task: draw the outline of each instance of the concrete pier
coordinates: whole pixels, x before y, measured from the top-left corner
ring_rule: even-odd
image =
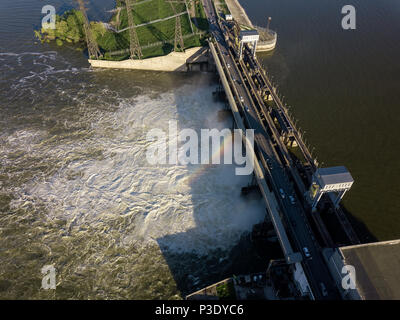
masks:
[[[151,70],[151,71],[184,72],[188,71],[187,61],[193,61],[198,60],[198,56],[204,51],[203,47],[193,47],[195,48],[186,49],[185,52],[172,52],[165,56],[151,58],[139,60],[135,60],[129,59],[121,61],[93,60],[88,60],[92,67],[99,68],[122,69]]]

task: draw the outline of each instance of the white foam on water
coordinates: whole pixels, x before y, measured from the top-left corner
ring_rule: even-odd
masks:
[[[75,68],[72,63],[54,51],[47,51],[45,52],[28,52],[18,53],[8,52],[0,53],[0,60],[4,61],[0,66],[0,74],[6,75],[10,71],[14,71],[15,76],[9,79],[11,90],[17,90],[37,84],[40,85],[45,83],[49,76],[57,76],[68,73],[75,75],[82,71],[88,71],[88,68]]]
[[[199,165],[170,165],[150,166],[146,160],[146,150],[151,142],[146,140],[146,134],[152,127],[168,131],[168,121],[177,119],[179,128],[192,128],[198,130],[202,128],[231,128],[231,121],[217,122],[217,112],[222,109],[220,104],[213,102],[210,87],[200,89],[193,86],[185,86],[176,91],[164,93],[157,98],[152,98],[148,95],[143,95],[133,99],[122,99],[117,112],[92,114],[81,121],[90,121],[93,135],[86,139],[47,145],[45,141],[37,141],[31,132],[18,132],[9,138],[9,144],[21,146],[29,145],[31,155],[40,154],[49,158],[68,158],[72,154],[83,150],[96,149],[102,150],[104,156],[100,159],[93,157],[83,157],[67,163],[54,175],[44,180],[30,182],[20,190],[20,197],[13,201],[12,205],[16,207],[37,198],[46,206],[50,219],[59,218],[68,220],[71,224],[71,228],[94,224],[105,224],[120,217],[130,217],[133,225],[124,232],[122,244],[128,245],[138,241],[144,245],[155,242],[159,245],[174,251],[204,254],[215,248],[228,249],[236,244],[243,232],[250,231],[253,225],[263,219],[265,212],[261,200],[247,199],[240,196],[241,188],[249,183],[252,177],[239,177],[234,175],[235,165],[215,165],[211,166]],[[71,172],[78,174],[70,179]]]

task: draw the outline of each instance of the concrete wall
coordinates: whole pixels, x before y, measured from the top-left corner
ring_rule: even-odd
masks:
[[[348,300],[363,300],[357,289],[349,289],[345,290],[342,286],[342,280],[344,276],[341,271],[345,264],[344,257],[340,253],[339,249],[325,248],[322,253],[325,260],[328,266],[330,272],[343,299]]]
[[[134,60],[130,59],[121,61],[91,60],[88,60],[92,67],[99,68],[124,69],[150,70],[155,71],[183,72],[187,71],[186,60],[198,54],[202,49],[202,47],[196,47],[185,50],[185,52],[173,52],[165,56],[158,57],[139,60]]]

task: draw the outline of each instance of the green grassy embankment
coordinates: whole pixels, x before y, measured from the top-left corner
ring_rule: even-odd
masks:
[[[168,18],[174,15],[174,11],[170,4],[162,0],[147,0],[133,3],[133,16],[139,41],[142,48],[143,58],[153,57],[167,54],[174,50],[175,26],[176,18],[171,18],[166,20],[150,23],[155,20]],[[55,41],[59,46],[68,43],[78,44],[84,46],[85,35],[83,29],[83,16],[78,10],[70,10],[56,18],[56,30],[42,29],[41,32],[35,31],[35,34],[43,41]],[[204,45],[204,40],[205,34],[208,30],[208,23],[200,0],[196,0],[189,3],[189,8],[194,5],[194,10],[188,10],[192,13],[187,15],[186,6],[182,3],[174,3],[176,13],[183,13],[180,17],[182,33],[184,41],[185,48]],[[129,58],[129,29],[119,32],[115,32],[106,27],[102,22],[91,22],[91,30],[103,54],[103,59],[110,60],[123,60]],[[117,11],[109,21],[109,25],[116,30],[122,30],[129,27],[126,9],[121,1],[117,1]]]

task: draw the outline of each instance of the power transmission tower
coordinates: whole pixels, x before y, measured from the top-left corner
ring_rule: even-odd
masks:
[[[132,12],[132,8],[131,1],[135,1],[133,0],[125,0],[128,19],[129,28],[130,40],[130,58],[134,60],[134,57],[141,59],[143,55],[141,49],[137,34],[135,25]]]
[[[184,43],[182,34],[181,23],[180,15],[177,15],[176,7],[172,4],[175,3],[185,3],[186,6],[186,1],[184,0],[166,0],[166,2],[169,2],[173,10],[176,17],[175,24],[175,34],[174,47],[174,51],[178,51],[178,44],[180,46],[180,50],[179,51],[185,51]]]
[[[80,11],[83,15],[84,19],[84,28],[87,46],[88,47],[88,51],[89,59],[93,58],[94,56],[97,60],[100,56],[101,58],[101,53],[97,43],[92,33],[90,28],[90,24],[86,13],[87,9],[85,8],[83,0],[75,0],[78,2]]]

